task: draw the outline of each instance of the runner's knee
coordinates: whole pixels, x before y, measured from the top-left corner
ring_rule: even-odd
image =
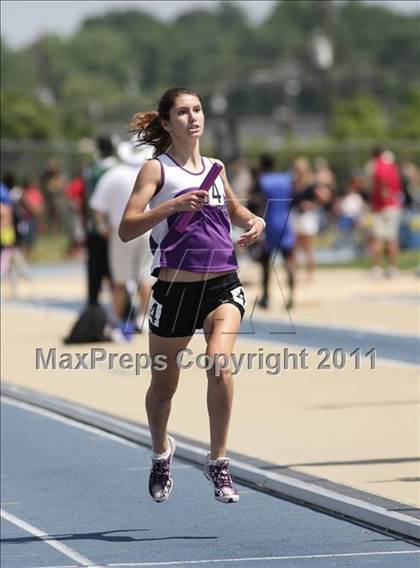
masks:
[[[156,383],[152,383],[149,390],[150,395],[152,396],[154,400],[160,403],[166,402],[170,401],[173,397],[176,391],[177,387],[177,383],[165,384]]]

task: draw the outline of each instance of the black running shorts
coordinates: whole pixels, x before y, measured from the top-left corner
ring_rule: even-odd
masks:
[[[222,276],[196,282],[169,282],[157,280],[152,288],[153,293],[149,315],[149,327],[154,334],[164,337],[184,337],[193,335],[196,329],[202,329],[204,321],[207,315],[220,305],[224,303],[231,303],[239,308],[242,320],[244,315],[246,302],[244,290],[236,272],[233,272]]]

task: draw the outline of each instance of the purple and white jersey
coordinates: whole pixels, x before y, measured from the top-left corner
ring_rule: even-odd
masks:
[[[152,268],[151,272],[153,276],[158,276],[160,268],[165,267],[194,272],[223,272],[237,269],[238,266],[231,235],[231,226],[222,179],[219,175],[209,191],[209,203],[204,205],[201,210],[196,211],[183,233],[175,231],[173,224],[184,212],[171,215],[153,227],[150,238],[150,245],[153,256]],[[210,158],[202,157],[202,171],[198,173],[192,173],[182,167],[166,154],[158,156],[161,166],[161,184],[149,204],[151,210],[166,201],[187,192],[198,189],[212,166]]]

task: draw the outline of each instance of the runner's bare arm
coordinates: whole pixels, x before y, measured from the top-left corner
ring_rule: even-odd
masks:
[[[127,242],[145,233],[158,223],[174,213],[199,209],[203,206],[208,192],[199,189],[177,197],[165,201],[151,210],[145,211],[148,204],[152,198],[161,180],[161,169],[158,160],[150,160],[143,166],[138,175],[131,195],[125,210],[120,224],[118,233],[122,241]]]
[[[145,233],[149,230],[157,223],[164,219],[174,212],[173,204],[169,201],[147,212],[145,210],[148,204],[152,198],[160,181],[161,174],[160,167],[158,160],[151,160],[142,167],[135,182],[132,193],[126,207],[120,224],[118,233],[123,242],[129,241]]]
[[[220,174],[223,181],[226,197],[229,215],[233,224],[248,231],[240,237],[237,244],[240,246],[248,246],[260,238],[264,230],[265,225],[261,218],[254,215],[251,211],[241,204],[229,184],[224,166],[224,164],[219,160],[213,159],[218,163],[224,167]]]

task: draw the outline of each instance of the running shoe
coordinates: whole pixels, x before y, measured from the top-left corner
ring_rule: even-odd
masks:
[[[135,326],[133,322],[129,320],[128,320],[124,322],[121,322],[120,328],[122,332],[126,342],[130,342],[134,339],[135,331]]]
[[[213,486],[215,499],[220,502],[225,503],[233,503],[239,501],[239,495],[233,484],[230,471],[229,458],[219,458],[214,461],[214,463],[210,463],[210,452],[206,458],[204,473],[205,476]]]
[[[110,334],[112,341],[122,344],[130,342],[134,336],[134,328],[131,322],[117,322],[113,327]]]
[[[173,480],[171,477],[171,465],[176,446],[175,439],[168,435],[168,440],[170,451],[168,458],[152,458],[152,467],[150,472],[149,485],[149,492],[153,500],[157,502],[165,502],[169,497],[173,487]]]

